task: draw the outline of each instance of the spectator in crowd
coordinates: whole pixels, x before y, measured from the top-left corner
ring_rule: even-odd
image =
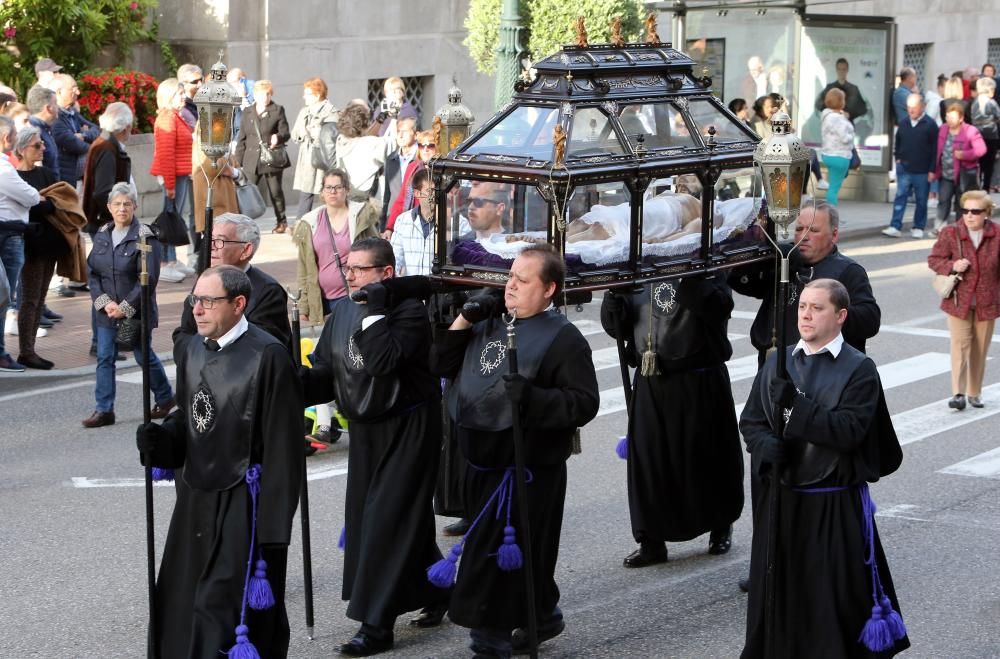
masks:
[[[767,85],[768,81],[765,71],[764,63],[761,57],[757,56],[753,56],[748,59],[747,64],[748,72],[741,82],[740,87],[740,96],[746,99],[757,99],[767,95]]]
[[[945,116],[947,122],[939,128],[937,145],[934,178],[940,181],[939,195],[940,197],[934,231],[935,236],[949,219],[952,204],[959,210],[959,200],[964,192],[978,188],[978,170],[979,160],[986,152],[986,146],[981,134],[974,126],[965,122],[964,103],[953,101],[947,108]]]
[[[262,195],[269,195],[276,217],[275,233],[284,233],[287,229],[286,205],[282,185],[283,170],[291,165],[286,156],[281,163],[280,155],[291,136],[284,109],[272,101],[273,87],[270,80],[257,80],[253,87],[255,104],[242,115],[240,132],[235,154],[248,179],[259,187]],[[268,148],[280,160],[274,165],[267,165],[261,159],[261,151]]]
[[[907,108],[907,101],[910,95],[914,93],[919,93],[919,89],[917,85],[917,75],[915,70],[910,67],[905,67],[900,70],[899,76],[900,80],[899,85],[892,93],[891,101],[894,119],[897,126],[901,125],[906,122],[909,116]]]
[[[846,93],[838,87],[830,87],[825,99],[826,108],[821,115],[822,137],[821,155],[824,163],[827,167],[829,180],[826,201],[833,206],[837,206],[839,191],[848,174],[854,147],[854,127],[845,114]]]
[[[179,67],[177,73],[177,79],[180,83],[180,91],[183,102],[180,114],[192,131],[198,119],[198,110],[194,98],[203,83],[204,76],[201,68],[195,64],[187,63]]]
[[[321,323],[334,301],[350,293],[342,269],[353,244],[358,239],[378,236],[378,213],[367,199],[358,201],[352,198],[350,174],[340,169],[331,169],[324,174],[322,192],[324,205],[307,213],[295,227],[292,237],[298,252],[297,287],[303,291],[300,306],[303,321]]]
[[[371,116],[372,122],[379,121],[380,124],[378,135],[383,136],[389,135],[390,139],[394,138],[398,120],[406,118],[413,118],[419,128],[419,116],[416,110],[405,98],[405,84],[400,77],[393,76],[386,79],[383,84],[383,99],[380,107],[375,109]],[[385,113],[385,119],[379,120],[380,113]]]
[[[473,182],[468,198],[467,215],[471,231],[459,238],[463,241],[484,240],[496,233],[503,233],[507,230],[505,224],[508,220],[511,196],[511,189],[509,185],[495,182]]]
[[[927,115],[939,126],[943,121],[943,117],[940,104],[943,98],[947,77],[942,74],[937,77],[934,89],[929,87],[924,94]]]
[[[57,120],[59,111],[55,91],[39,86],[35,86],[28,91],[27,102],[28,109],[31,114],[28,121],[29,124],[38,128],[45,146],[43,158],[43,165],[52,172],[58,175],[60,168],[58,147],[53,134],[52,127]]]
[[[772,93],[767,95],[757,98],[753,106],[753,118],[751,123],[753,130],[765,140],[771,136],[771,128],[770,119],[774,114],[783,109],[784,99],[780,94]]]
[[[98,120],[102,133],[91,145],[86,158],[83,177],[83,208],[88,222],[85,231],[92,236],[103,225],[114,220],[107,206],[109,193],[116,182],[132,180],[131,161],[125,146],[131,134],[134,120],[134,115],[128,105],[122,102],[113,102],[107,106]]]
[[[925,112],[925,105],[920,95],[913,93],[907,99],[907,120],[899,124],[894,143],[894,148],[897,188],[890,225],[882,231],[884,235],[895,238],[901,235],[903,217],[911,191],[914,197],[915,209],[911,234],[912,238],[922,238],[927,220],[927,203],[932,169],[935,162],[938,128]]]
[[[984,63],[981,68],[981,77],[996,78],[996,69],[994,65],[990,63]]]
[[[961,198],[959,221],[942,229],[928,259],[928,265],[936,273],[942,275],[957,273],[962,275],[952,296],[942,299],[940,307],[946,313],[951,340],[952,396],[948,404],[951,409],[965,410],[966,402],[976,408],[984,407],[981,396],[985,367],[996,318],[1000,315],[1000,304],[998,294],[1000,275],[1000,232],[990,218],[995,206],[986,191],[966,191]]]
[[[972,123],[980,132],[986,147],[986,152],[979,161],[980,171],[980,189],[990,190],[996,158],[1000,145],[1000,107],[994,99],[996,88],[996,83],[992,77],[980,77],[975,84],[977,95],[970,105]]]
[[[5,349],[4,342],[8,307],[16,308],[16,293],[24,259],[23,235],[28,222],[30,209],[41,201],[39,193],[19,176],[17,171],[6,157],[0,157],[0,263],[8,292],[7,301],[0,309],[0,372],[24,372],[24,366],[14,360]],[[14,123],[7,117],[0,117],[0,149],[5,155],[13,149],[15,140]]]
[[[292,140],[301,145],[298,152],[292,188],[301,192],[295,217],[300,218],[311,210],[316,196],[321,192],[324,167],[320,167],[323,151],[319,144],[323,123],[337,123],[339,113],[336,107],[327,99],[328,91],[326,83],[320,78],[315,77],[305,81],[303,94],[304,106],[300,111],[295,121],[291,134]]]
[[[969,117],[969,104],[965,99],[964,82],[960,75],[953,75],[947,79],[944,85],[943,98],[938,105],[942,124],[945,119],[948,105],[957,102],[962,105],[964,115]]]
[[[3,114],[12,119],[17,130],[19,130],[29,124],[29,120],[31,115],[26,105],[18,102],[9,103]]]
[[[59,151],[59,171],[55,172],[59,179],[75,187],[82,176],[85,158],[91,144],[101,134],[98,126],[82,117],[76,106],[80,91],[74,78],[66,74],[57,74],[55,78],[57,103],[59,107],[57,119],[53,125],[53,135]]]
[[[352,199],[361,201],[378,195],[379,174],[382,170],[389,151],[389,143],[384,139],[367,134],[369,119],[366,109],[358,104],[348,105],[340,115],[338,123],[339,134],[337,138],[336,168],[346,171],[350,178]]]
[[[234,142],[238,139],[242,116],[242,112],[254,103],[253,89],[254,81],[248,78],[240,67],[232,67],[227,73],[227,82],[237,90],[241,102],[240,106],[236,111],[234,119],[234,133],[233,138]]]
[[[409,165],[416,160],[418,151],[415,118],[404,118],[397,121],[396,138],[396,149],[387,156],[384,168],[385,189],[382,198],[383,204],[380,220],[380,227],[383,231],[383,238],[390,239],[395,216],[390,213],[399,197],[406,195],[406,180],[409,174]]]
[[[421,131],[416,134],[417,158],[410,161],[405,170],[402,179],[402,188],[388,214],[385,234],[391,235],[394,230],[396,218],[404,211],[412,209],[417,203],[413,193],[414,189],[410,184],[410,180],[416,170],[424,168],[429,161],[438,153],[433,131]]]
[[[193,130],[181,115],[185,100],[178,81],[173,77],[160,82],[157,92],[158,113],[154,125],[154,151],[150,174],[157,177],[164,190],[164,212],[174,212],[183,217],[187,213],[189,229],[194,230],[191,180],[192,164]],[[187,264],[178,263],[174,246],[166,246],[162,255],[163,267],[159,274],[160,279],[170,282],[180,282],[194,271]]]
[[[750,124],[752,109],[748,104],[746,100],[742,98],[736,98],[728,103],[728,109],[748,128],[752,129],[752,125]]]
[[[833,89],[837,89],[844,93],[844,103],[841,114],[853,124],[859,118],[868,113],[868,105],[857,86],[847,81],[847,77],[849,70],[849,64],[845,58],[840,58],[835,62],[836,80],[828,84],[820,93],[815,104],[816,111],[822,114],[828,108],[826,104],[827,92]]]
[[[6,115],[9,109],[17,103],[17,98],[14,94],[9,94],[0,89],[0,115]]]
[[[102,226],[94,236],[94,243],[88,259],[90,294],[98,314],[97,329],[98,357],[95,392],[96,408],[92,415],[82,421],[84,427],[93,428],[114,424],[116,334],[118,325],[144,313],[151,329],[157,327],[158,315],[155,291],[159,276],[160,246],[151,230],[135,218],[137,196],[131,185],[119,181],[109,193],[109,206],[114,222]],[[156,402],[150,417],[154,419],[163,419],[175,405],[174,396],[162,364],[154,352],[149,349],[150,385]],[[148,265],[151,309],[140,309],[141,289],[139,279],[144,252],[138,249],[140,233],[144,234],[151,249],[146,260]],[[136,362],[143,363],[143,346],[140,340],[133,348]]]
[[[45,88],[54,90],[55,75],[63,69],[50,58],[42,58],[37,61],[34,67],[37,79],[36,86],[40,86]]]
[[[395,228],[390,241],[395,255],[397,272],[399,276],[430,275],[433,258],[435,234],[435,219],[433,211],[433,189],[428,170],[424,167],[416,170],[410,178],[412,194],[417,203],[413,208],[402,213],[396,219]]]

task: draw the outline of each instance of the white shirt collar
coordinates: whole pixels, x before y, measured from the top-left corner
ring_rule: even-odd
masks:
[[[911,127],[916,127],[916,126],[925,115],[925,113],[922,113],[916,120],[910,119]]]
[[[247,331],[249,325],[245,315],[240,317],[238,323],[225,334],[217,340],[221,350],[235,341]]]
[[[834,339],[815,352],[811,352],[808,346],[803,339],[800,339],[793,350],[793,355],[801,350],[807,355],[820,354],[824,352],[830,352],[835,359],[839,356],[844,344],[844,340],[842,334],[838,333]]]

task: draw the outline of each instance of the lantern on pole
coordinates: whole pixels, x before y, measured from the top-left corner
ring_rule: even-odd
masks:
[[[799,214],[803,191],[808,180],[810,156],[808,150],[791,129],[791,120],[788,114],[779,111],[771,117],[772,135],[758,144],[754,154],[755,166],[759,172],[767,202],[768,213],[776,228],[776,235],[780,241],[788,237],[788,227],[795,222]]]
[[[458,86],[453,84],[448,93],[448,103],[439,109],[435,117],[440,120],[441,130],[438,136],[438,153],[444,155],[452,151],[469,136],[471,125],[474,121],[474,116],[469,108],[462,103],[462,93]]]
[[[226,81],[227,68],[222,61],[222,54],[220,50],[219,60],[211,69],[210,78],[199,90],[193,99],[198,110],[198,134],[202,152],[215,168],[218,160],[230,153],[233,136],[233,126],[235,113],[242,103],[237,91]],[[207,189],[204,232],[198,250],[199,254],[197,270],[199,274],[208,266],[210,253],[213,222],[213,188],[215,180],[222,173],[222,168],[218,168],[212,180],[208,180],[208,174],[201,170],[207,181]]]

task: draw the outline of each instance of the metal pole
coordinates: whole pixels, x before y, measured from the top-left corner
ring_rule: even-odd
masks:
[[[150,318],[152,308],[148,266],[148,258],[151,248],[143,231],[140,226],[140,281],[141,293],[140,310],[142,361],[141,365],[143,420],[144,425],[151,423],[150,366],[151,335]],[[148,452],[145,457],[144,481],[145,491],[148,601],[149,611],[149,629],[147,651],[147,656],[153,659],[157,657],[156,611],[155,594],[156,577],[153,488],[152,467],[152,456]]]
[[[514,85],[521,73],[521,60],[524,50],[521,45],[521,34],[523,29],[519,12],[519,0],[503,0],[503,4],[500,22],[498,44],[495,57],[496,67],[495,108],[499,109],[509,101],[513,92]]]
[[[523,566],[526,583],[526,611],[528,618],[528,646],[531,659],[537,659],[538,655],[537,627],[533,570],[532,544],[530,530],[529,504],[526,487],[526,469],[523,442],[523,430],[521,424],[519,401],[512,400],[512,429],[515,463],[515,474],[520,521],[524,545],[523,558]],[[516,314],[504,318],[507,328],[507,355],[510,375],[518,375],[516,335],[514,328]]]
[[[302,471],[302,484],[300,492],[300,515],[302,539],[304,578],[305,613],[308,640],[314,640],[314,606],[311,555],[311,540],[306,455],[303,450],[301,473]],[[301,356],[301,340],[300,317],[298,302],[303,292],[300,288],[295,296],[289,292],[289,297],[292,301],[292,318],[291,322],[292,336],[292,354],[296,369],[302,363]]]
[[[627,329],[623,318],[617,316],[614,320],[616,333],[616,340],[621,376],[625,395],[627,418],[631,421],[632,401],[632,387],[625,345],[625,334]],[[614,295],[619,295],[624,298],[624,294],[613,290],[608,293]]]
[[[214,214],[213,207],[213,192],[214,178],[208,185],[206,198],[205,219],[205,224],[198,256],[198,265],[197,270],[199,275],[209,266]]]

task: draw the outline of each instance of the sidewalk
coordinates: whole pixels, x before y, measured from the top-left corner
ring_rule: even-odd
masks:
[[[90,296],[86,293],[79,293],[73,298],[62,298],[52,289],[47,296],[47,304],[54,311],[64,315],[64,319],[49,330],[48,336],[37,339],[36,348],[40,356],[55,362],[55,368],[48,372],[29,369],[23,373],[0,373],[0,393],[17,379],[22,386],[27,378],[41,384],[52,378],[88,375],[94,372],[97,358],[88,355],[90,340]],[[274,218],[272,214],[258,219],[262,232],[262,243],[253,262],[287,287],[294,286],[296,278],[296,251],[291,240],[291,232],[273,235]],[[159,327],[153,333],[153,350],[164,363],[172,362],[172,331],[179,324],[184,297],[189,294],[194,280],[190,276],[181,283],[160,282],[156,291],[159,314]],[[843,201],[840,206],[842,222],[841,241],[864,238],[876,234],[888,224],[892,205],[884,203]],[[8,351],[16,358],[18,353],[17,336],[7,336],[4,341]],[[118,363],[118,369],[125,369],[137,365],[131,355],[126,353],[127,360]],[[178,248],[183,253],[188,248]]]

